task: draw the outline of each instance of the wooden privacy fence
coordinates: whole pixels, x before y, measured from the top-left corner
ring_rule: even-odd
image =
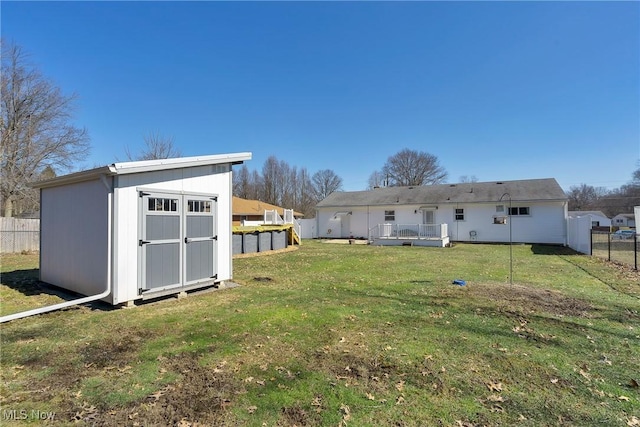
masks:
[[[27,251],[39,251],[39,246],[40,224],[40,219],[25,219],[6,217],[0,217],[0,253],[13,253]]]

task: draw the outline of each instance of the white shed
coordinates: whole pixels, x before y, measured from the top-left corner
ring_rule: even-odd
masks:
[[[63,176],[37,183],[41,198],[40,275],[42,281],[88,296],[105,293],[103,300],[115,305],[145,298],[180,292],[221,283],[232,278],[232,207],[232,166],[251,159],[251,153],[240,153],[119,163]]]

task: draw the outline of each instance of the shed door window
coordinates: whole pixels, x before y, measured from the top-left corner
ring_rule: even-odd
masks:
[[[464,209],[462,208],[456,208],[455,211],[455,220],[458,221],[464,221]]]
[[[148,211],[163,212],[177,212],[178,201],[177,199],[167,198],[150,197],[147,204],[148,208]]]
[[[395,221],[395,211],[393,210],[385,210],[384,215],[385,213],[385,218],[384,216],[385,221]]]
[[[199,200],[188,200],[187,209],[188,207],[188,212],[193,213],[211,213],[211,201]]]

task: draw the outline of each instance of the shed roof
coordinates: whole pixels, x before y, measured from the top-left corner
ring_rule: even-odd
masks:
[[[61,176],[52,179],[40,181],[30,184],[35,188],[42,188],[59,186],[73,183],[86,181],[100,178],[102,176],[108,176],[130,174],[184,168],[220,164],[239,164],[251,159],[252,155],[250,152],[235,153],[175,158],[151,160],[126,162],[120,162],[92,169]]]
[[[264,210],[276,210],[280,216],[284,215],[284,208],[257,200],[245,199],[239,197],[233,196],[232,203],[232,209],[233,215],[264,215]],[[294,216],[304,216],[302,213],[294,211]]]
[[[539,179],[483,182],[404,187],[388,187],[365,191],[343,192],[336,192],[332,193],[316,205],[317,208],[332,207],[391,205],[441,204],[450,203],[480,203],[497,202],[502,196],[504,201],[508,201],[510,196],[512,202],[523,201],[563,201],[567,200],[565,193],[554,178]]]

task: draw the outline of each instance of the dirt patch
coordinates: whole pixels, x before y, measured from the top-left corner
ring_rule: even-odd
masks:
[[[148,330],[139,330],[128,328],[123,328],[122,333],[115,337],[108,336],[95,343],[88,342],[79,352],[85,367],[86,368],[97,368],[114,367],[119,368],[132,363],[132,357],[136,354],[143,343],[151,337]]]
[[[489,299],[499,304],[505,304],[509,310],[520,310],[526,313],[545,312],[560,316],[566,315],[580,317],[589,317],[594,307],[586,301],[575,298],[565,296],[561,292],[519,285],[499,284],[475,284],[466,290],[476,297]]]
[[[279,426],[312,426],[320,424],[320,419],[311,415],[305,410],[299,407],[296,406],[292,407],[286,407],[282,409],[281,419],[278,423]]]
[[[236,395],[245,392],[241,382],[235,379],[232,372],[228,372],[222,367],[201,366],[196,354],[183,354],[163,361],[164,368],[180,374],[180,380],[155,392],[139,403],[123,408],[104,412],[92,407],[75,408],[74,422],[87,422],[95,426],[150,425],[169,425],[192,426],[225,425],[226,409],[231,406]]]

